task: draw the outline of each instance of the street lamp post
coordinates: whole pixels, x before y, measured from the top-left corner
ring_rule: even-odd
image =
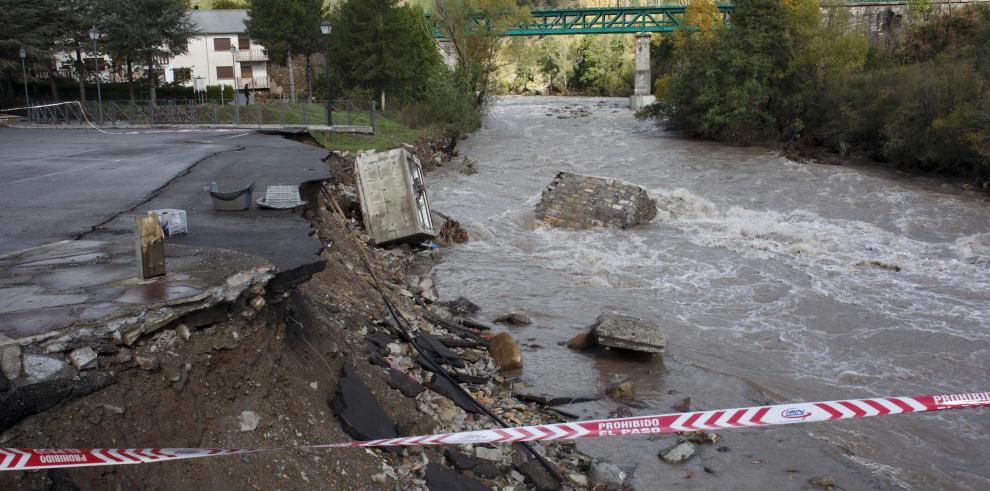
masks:
[[[232,57],[232,75],[233,97],[235,109],[235,124],[239,123],[239,110],[237,94],[238,94],[238,89],[236,73],[236,54],[238,49],[236,45],[232,44],[231,43],[230,50]]]
[[[22,68],[22,72],[25,95],[25,107],[27,107],[28,120],[30,121],[32,119],[30,105],[28,88],[27,79],[26,64],[25,62],[27,54],[26,50],[22,47],[19,51],[19,56],[21,60]]]
[[[100,124],[101,126],[103,123],[103,118],[102,97],[101,93],[99,57],[97,43],[101,36],[101,32],[94,26],[88,31],[89,36],[93,43],[93,51],[96,68],[95,72],[98,98],[98,112]]]
[[[325,20],[320,23],[320,27],[322,34],[327,38],[326,49],[327,49],[325,61],[324,63],[327,75],[326,111],[327,115],[327,127],[333,127],[331,96],[330,98],[331,90],[330,57],[330,37],[332,30],[332,26],[329,20]]]

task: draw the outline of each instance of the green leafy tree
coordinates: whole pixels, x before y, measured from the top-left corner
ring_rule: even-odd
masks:
[[[327,17],[323,0],[249,0],[248,5],[247,34],[265,47],[266,51],[273,60],[285,62],[288,68],[290,99],[294,103],[296,99],[295,75],[293,65],[293,53],[308,55],[318,50],[321,45],[321,37],[320,22]]]
[[[576,58],[573,81],[575,86],[580,90],[599,95],[627,95],[631,92],[632,82],[631,48],[625,44],[622,36],[586,36],[581,39],[576,48]]]
[[[63,33],[56,15],[60,2],[53,0],[0,0],[0,25],[4,25],[0,32],[0,77],[7,81],[0,86],[0,91],[8,90],[13,94],[20,95],[20,90],[13,88],[13,80],[21,81],[21,61],[19,55],[20,48],[25,48],[27,55],[26,62],[30,71],[44,70],[49,72],[53,98],[58,99],[57,89],[55,85],[53,54],[55,46],[52,39],[60,39]]]
[[[164,61],[187,51],[189,40],[197,33],[187,11],[185,0],[100,0],[100,11],[105,13],[98,23],[105,37],[101,40],[101,44],[109,52],[127,60],[129,80],[133,81],[132,62],[143,62],[146,72],[151,103],[155,103],[158,78],[156,70]],[[132,100],[134,96],[132,88],[131,95]]]
[[[363,87],[371,90],[375,98],[380,98],[384,109],[386,92],[402,100],[419,98],[428,86],[429,78],[443,66],[427,20],[421,8],[401,4],[400,0],[343,0],[334,11],[331,61],[334,75],[343,88]]]
[[[498,69],[497,56],[504,33],[509,26],[525,20],[529,15],[528,8],[519,6],[514,0],[434,0],[433,17],[452,45],[457,62],[457,77],[463,85],[465,91],[474,94],[474,106],[480,108],[486,105],[495,83],[495,75]]]

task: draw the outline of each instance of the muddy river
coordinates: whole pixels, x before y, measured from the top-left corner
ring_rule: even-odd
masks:
[[[435,268],[442,297],[466,296],[482,306],[488,319],[513,310],[531,316],[532,326],[506,328],[523,344],[525,368],[521,376],[535,391],[555,395],[599,394],[611,376],[625,375],[637,383],[633,414],[672,413],[671,405],[689,396],[692,409],[716,409],[779,402],[990,390],[990,205],[984,197],[934,180],[902,177],[882,169],[795,163],[766,148],[742,148],[683,139],[636,120],[621,99],[510,97],[496,101],[481,130],[459,144],[459,153],[475,162],[477,173],[467,175],[456,163],[433,174],[429,183],[433,207],[456,217],[468,228],[472,241],[448,250]],[[614,462],[633,474],[636,488],[749,489],[773,484],[784,489],[808,488],[812,479],[832,479],[844,489],[990,489],[990,411],[970,410],[724,432],[720,443],[702,447],[689,462],[675,466],[659,461],[657,451],[676,442],[673,436],[584,441],[580,448]],[[533,210],[546,184],[561,170],[623,179],[647,188],[658,202],[658,216],[651,224],[630,230],[571,231],[534,229]],[[665,330],[668,346],[664,362],[573,352],[560,344],[586,329],[603,310],[652,319]],[[585,417],[605,417],[620,403],[606,399],[564,408]]]

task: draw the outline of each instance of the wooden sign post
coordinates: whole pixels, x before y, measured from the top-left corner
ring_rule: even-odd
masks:
[[[158,215],[152,214],[144,216],[139,216],[135,218],[136,232],[135,252],[140,269],[141,278],[146,279],[166,275],[165,264],[164,236]]]

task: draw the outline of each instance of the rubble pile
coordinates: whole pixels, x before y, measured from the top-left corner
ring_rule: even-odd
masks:
[[[656,203],[643,188],[614,179],[588,176],[564,172],[560,172],[553,180],[542,194],[541,199],[536,208],[536,221],[546,226],[579,229],[586,229],[596,227],[614,227],[627,228],[640,224],[649,223],[656,215]]]

